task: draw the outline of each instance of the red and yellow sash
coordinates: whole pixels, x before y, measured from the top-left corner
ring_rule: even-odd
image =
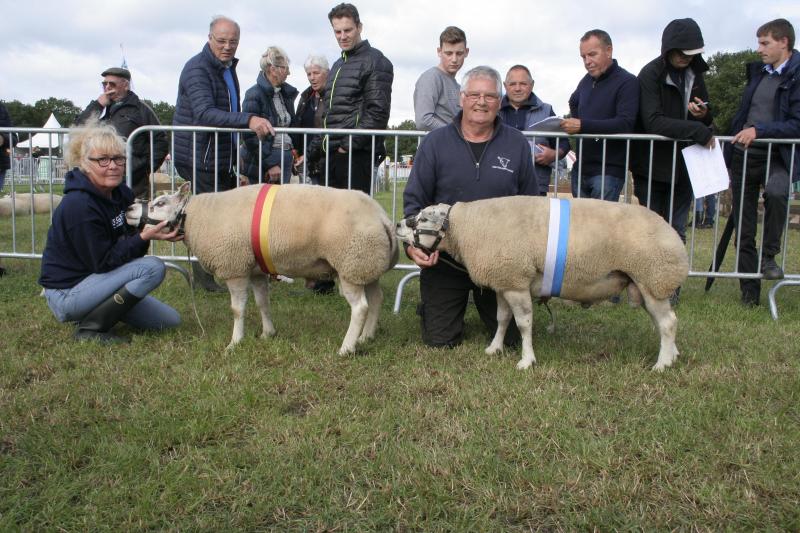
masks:
[[[271,275],[278,275],[269,253],[269,225],[272,206],[279,187],[268,184],[264,184],[260,190],[257,198],[253,213],[251,227],[251,242],[257,262],[262,271]]]

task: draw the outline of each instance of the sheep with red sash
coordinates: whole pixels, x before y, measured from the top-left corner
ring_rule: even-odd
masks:
[[[372,338],[376,332],[379,311],[383,298],[378,279],[396,264],[399,253],[393,227],[382,206],[363,192],[307,185],[253,185],[222,192],[189,196],[190,186],[185,183],[176,194],[160,196],[148,204],[140,203],[132,205],[127,214],[128,224],[136,225],[168,220],[178,223],[183,216],[186,244],[205,270],[226,283],[230,292],[234,321],[233,334],[228,349],[244,338],[244,317],[248,287],[252,287],[262,318],[262,339],[275,334],[269,311],[269,274],[312,279],[338,279],[340,291],[351,307],[351,320],[339,353],[353,353],[357,343]]]

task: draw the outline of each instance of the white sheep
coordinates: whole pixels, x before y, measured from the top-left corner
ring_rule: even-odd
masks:
[[[0,198],[0,217],[10,217],[13,211],[16,216],[30,215],[31,211],[31,193],[21,193],[14,195],[8,195]],[[49,213],[53,210],[60,204],[62,197],[56,194],[52,195],[48,193],[33,193],[33,206],[35,214]]]
[[[338,278],[340,291],[351,306],[351,320],[339,354],[354,352],[357,343],[372,338],[376,331],[379,312],[383,297],[378,281],[381,275],[394,266],[398,257],[398,249],[392,225],[382,207],[363,192],[306,185],[282,185],[277,187],[268,224],[269,257],[280,275],[316,279]],[[230,292],[234,321],[233,334],[228,349],[243,339],[245,310],[248,286],[252,285],[255,299],[262,317],[262,338],[276,334],[270,317],[268,279],[258,265],[251,239],[251,227],[254,209],[261,185],[246,186],[228,191],[189,196],[190,187],[187,182],[174,194],[160,196],[147,205],[150,220],[174,220],[185,205],[185,242],[205,270],[225,281]],[[142,217],[142,202],[130,206],[127,215],[127,223],[137,227]]]
[[[561,298],[586,303],[603,301],[627,288],[631,306],[644,305],[660,333],[661,342],[658,360],[652,369],[661,370],[672,365],[679,353],[675,344],[677,321],[668,297],[684,282],[688,274],[688,258],[683,244],[677,234],[661,217],[644,207],[589,199],[570,199],[568,208],[571,212]],[[441,238],[438,249],[446,251],[464,266],[475,284],[496,290],[498,302],[498,329],[485,353],[492,354],[503,351],[503,341],[512,313],[522,335],[522,357],[516,368],[528,368],[535,360],[532,344],[532,297],[540,298],[547,250],[551,202],[562,202],[541,197],[514,196],[448,205],[442,204],[428,207],[397,225],[397,236],[406,243],[419,246],[430,249],[437,238]]]

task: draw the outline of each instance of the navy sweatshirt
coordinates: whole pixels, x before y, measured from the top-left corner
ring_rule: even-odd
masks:
[[[569,102],[571,117],[581,119],[581,134],[617,134],[634,132],[639,105],[639,83],[635,76],[617,65],[616,59],[612,64],[597,80],[586,74],[579,83]],[[581,140],[576,140],[577,152],[582,159],[582,177],[602,175],[603,139],[583,138],[581,151]],[[625,163],[626,155],[626,141],[606,141],[606,174],[625,179],[626,173]]]
[[[102,195],[78,168],[66,173],[63,199],[54,212],[43,255],[39,284],[45,288],[64,289],[73,287],[91,274],[107,272],[146,254],[149,242],[141,239],[135,229],[126,225],[125,210],[134,200],[133,191],[124,183],[114,189],[110,199]]]
[[[480,158],[476,160],[472,150],[460,131],[463,112],[459,112],[452,123],[428,133],[419,146],[404,194],[404,216],[416,215],[423,208],[440,203],[452,204],[460,202],[514,195],[538,195],[538,188],[529,143],[519,131],[502,123],[498,117],[495,121],[494,131]]]

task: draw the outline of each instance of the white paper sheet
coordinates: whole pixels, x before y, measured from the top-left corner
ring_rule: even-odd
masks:
[[[555,116],[551,116],[544,119],[535,123],[528,125],[526,128],[527,131],[560,132],[561,131],[560,127],[560,123],[563,119],[559,117]]]
[[[729,177],[719,141],[711,150],[699,144],[694,144],[682,150],[684,159],[695,197],[699,198],[726,190],[729,185]]]

